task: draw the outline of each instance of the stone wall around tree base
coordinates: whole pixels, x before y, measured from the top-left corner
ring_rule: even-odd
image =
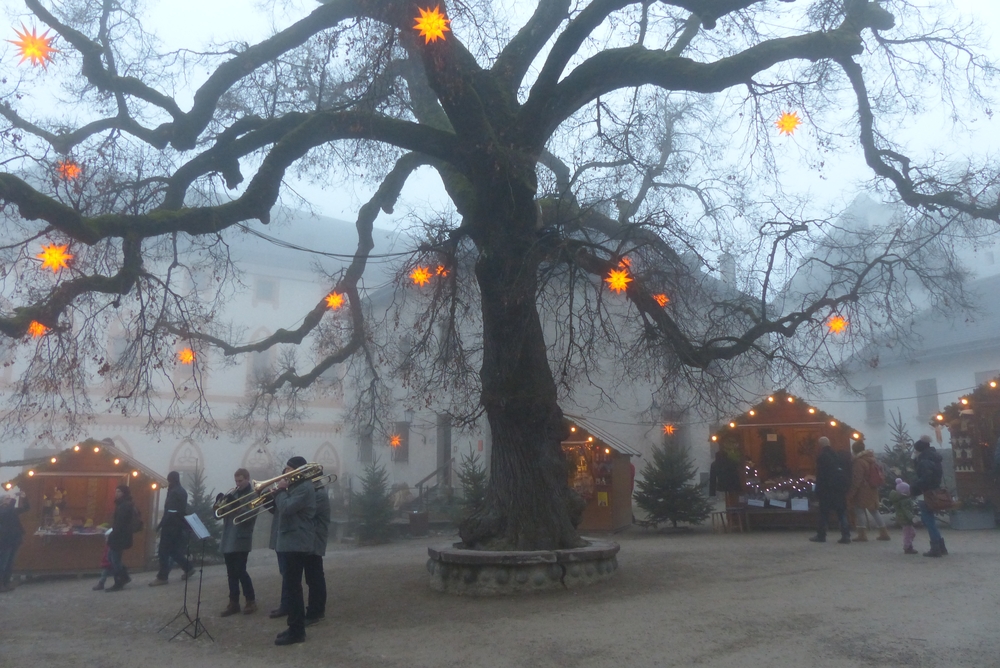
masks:
[[[546,551],[488,551],[463,549],[455,546],[429,547],[427,566],[430,576],[430,587],[437,591],[459,595],[480,596],[512,595],[528,592],[576,588],[605,581],[614,574],[618,567],[616,555],[620,549],[618,543],[584,538],[589,544],[581,548]]]

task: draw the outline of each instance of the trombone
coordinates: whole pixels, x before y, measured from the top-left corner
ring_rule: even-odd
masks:
[[[322,465],[315,463],[307,463],[301,467],[267,480],[260,481],[252,480],[251,484],[254,494],[243,496],[239,498],[228,498],[238,490],[234,488],[225,494],[214,506],[214,514],[217,519],[223,519],[231,515],[235,516],[233,521],[238,523],[247,510],[256,509],[272,499],[277,484],[283,480],[291,484],[307,480],[313,481],[317,487],[335,481],[337,476],[333,474],[324,475]],[[245,521],[252,516],[248,515],[241,520]]]
[[[270,510],[273,506],[274,496],[277,490],[273,486],[263,491],[257,496],[244,505],[242,510],[234,517],[234,524],[240,524],[254,518],[266,510]],[[337,478],[337,474],[326,474],[310,479],[315,489],[319,489],[327,484],[334,482]]]

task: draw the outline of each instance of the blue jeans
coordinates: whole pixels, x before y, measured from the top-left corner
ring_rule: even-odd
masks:
[[[123,550],[108,549],[108,558],[111,564],[110,573],[115,579],[116,581],[123,575],[123,565],[122,560],[123,554]]]
[[[943,539],[936,523],[936,519],[934,513],[929,510],[924,501],[919,501],[917,505],[920,517],[927,530],[931,543],[939,542]]]
[[[6,547],[0,548],[0,585],[7,586],[10,584],[14,564],[18,550],[21,544],[21,540],[19,538],[16,542]]]

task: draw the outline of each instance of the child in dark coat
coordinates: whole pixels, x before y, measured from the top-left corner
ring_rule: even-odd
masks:
[[[889,493],[889,501],[895,512],[895,519],[902,528],[904,554],[917,554],[918,552],[913,546],[913,540],[915,536],[914,520],[915,514],[914,500],[910,497],[910,489],[908,484],[901,479],[897,477],[895,489]]]

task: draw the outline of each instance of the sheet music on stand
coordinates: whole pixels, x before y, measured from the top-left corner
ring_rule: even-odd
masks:
[[[197,538],[202,540],[210,537],[210,532],[199,517],[195,514],[190,514],[185,517],[186,522],[195,534]]]

